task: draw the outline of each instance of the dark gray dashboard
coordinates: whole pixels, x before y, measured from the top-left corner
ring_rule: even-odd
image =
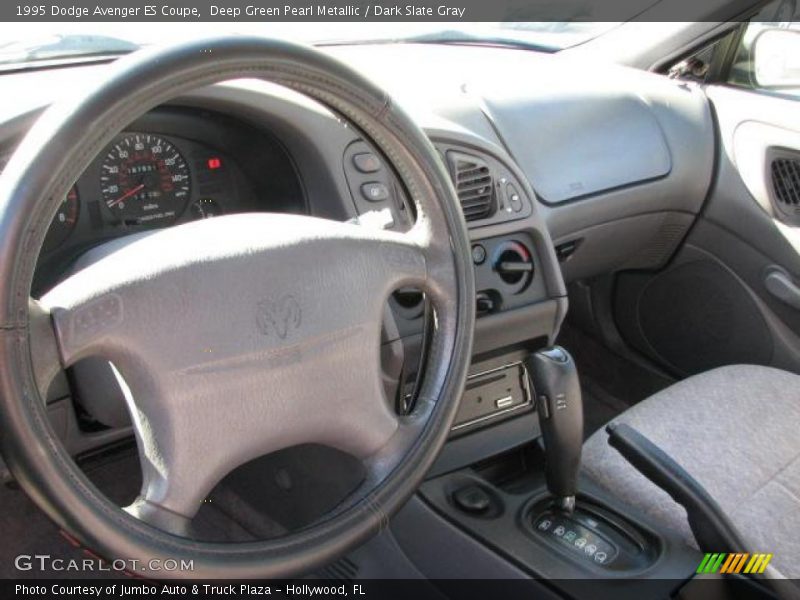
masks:
[[[538,208],[556,245],[575,250],[561,266],[566,280],[572,280],[627,268],[655,268],[664,263],[699,211],[710,186],[714,153],[714,133],[709,107],[702,91],[687,84],[627,68],[578,62],[519,50],[449,46],[388,44],[372,46],[339,46],[326,49],[374,79],[407,108],[423,127],[442,140],[466,139],[501,150],[518,165],[540,202]],[[267,125],[295,157],[303,156],[307,173],[301,175],[314,210],[327,214],[324,187],[331,186],[339,193],[351,194],[342,169],[330,170],[341,161],[340,144],[358,139],[334,125],[336,119],[320,113],[298,96],[245,83],[202,91],[183,102],[204,107],[238,107],[239,113]],[[102,66],[4,75],[4,84],[15,91],[0,116],[9,132],[25,127],[23,117],[48,104],[57,89],[102,75]],[[321,202],[312,202],[318,191]]]
[[[628,268],[654,269],[666,262],[700,211],[711,180],[715,140],[708,105],[701,91],[661,77],[624,69],[571,63],[552,56],[505,49],[426,45],[331,46],[328,50],[372,78],[406,108],[428,134],[451,173],[468,219],[478,288],[473,377],[517,363],[526,350],[554,339],[567,310],[565,282]],[[160,134],[191,158],[193,196],[165,227],[194,219],[190,206],[213,193],[224,212],[300,212],[337,220],[377,220],[383,226],[403,231],[414,220],[413,210],[386,161],[348,123],[294,92],[254,81],[238,81],[201,89],[161,107],[127,129]],[[103,65],[3,75],[14,98],[0,109],[0,151],[9,151],[60,88],[103,76]],[[82,206],[75,231],[55,250],[41,256],[40,290],[63,274],[84,250],[108,240],[146,231],[151,224],[116,222],[99,204],[95,221],[90,218],[100,195],[97,170],[92,168],[77,181]],[[392,299],[393,319],[388,319],[382,347],[389,380],[414,372],[404,358],[423,342],[424,309],[412,291]],[[450,464],[529,439],[536,431],[509,425],[506,436],[488,438],[442,460]],[[213,157],[230,168],[228,180],[216,182],[216,193],[197,179]],[[77,435],[67,422],[64,435]],[[529,401],[513,408],[530,408]]]
[[[369,52],[357,47],[334,48],[334,53],[370,75],[408,106],[423,125],[432,129],[466,130],[504,149],[524,173],[539,201],[538,209],[559,252],[564,279],[572,281],[624,269],[655,269],[668,260],[700,211],[711,184],[715,151],[715,132],[708,102],[701,88],[658,75],[606,64],[510,49],[420,45],[370,47]]]

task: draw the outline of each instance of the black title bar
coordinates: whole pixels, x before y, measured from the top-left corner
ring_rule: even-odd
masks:
[[[87,21],[186,22],[327,22],[358,21],[377,22],[404,21],[457,22],[593,21],[625,21],[636,19],[651,21],[716,21],[723,15],[746,14],[759,0],[618,0],[398,0],[225,0],[99,0],[3,0],[0,4],[0,20],[11,22]]]

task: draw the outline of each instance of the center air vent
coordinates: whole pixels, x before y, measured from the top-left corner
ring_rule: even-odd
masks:
[[[774,202],[777,208],[792,221],[800,220],[800,159],[795,159],[782,157],[773,159],[771,163],[771,172]]]
[[[472,221],[481,219],[491,216],[495,210],[495,202],[494,183],[492,174],[486,162],[475,156],[458,152],[449,151],[448,156],[454,183],[466,221]]]

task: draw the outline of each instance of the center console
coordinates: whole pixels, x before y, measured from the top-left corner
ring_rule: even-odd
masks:
[[[533,194],[510,161],[487,149],[450,139],[436,144],[450,172],[470,230],[476,287],[476,329],[471,370],[449,440],[417,496],[393,522],[393,533],[415,565],[426,564],[428,578],[515,577],[547,579],[558,595],[612,597],[625,588],[637,589],[636,579],[654,579],[654,596],[668,596],[693,575],[701,557],[676,535],[656,529],[644,517],[578,476],[583,436],[581,392],[576,369],[568,352],[552,345],[567,306],[556,257],[544,226],[535,209]],[[400,290],[390,303],[398,331],[387,333],[386,354],[394,357],[395,373],[401,380],[398,396],[411,399],[418,370],[415,360],[424,349],[428,314],[422,296],[411,290]],[[384,206],[395,211],[393,223],[401,223],[404,201],[391,198],[396,189],[373,173],[363,173],[366,147],[355,145],[348,149],[346,175],[360,210]],[[446,538],[458,546],[459,557],[426,557],[425,539],[440,549]],[[587,591],[585,580],[618,579],[619,586]],[[389,191],[389,195],[369,198],[370,181]],[[460,571],[459,560],[473,569]]]
[[[426,508],[478,541],[490,552],[496,554],[532,577],[550,580],[551,585],[570,595],[588,592],[582,580],[619,579],[619,586],[599,586],[589,597],[617,597],[625,589],[636,590],[638,578],[659,581],[660,593],[648,597],[669,597],[693,575],[702,557],[696,550],[688,548],[679,536],[653,527],[638,511],[619,505],[618,501],[587,481],[581,481],[574,511],[567,514],[554,505],[543,476],[543,457],[536,446],[528,446],[461,470],[428,480],[420,489],[420,496]]]
[[[531,380],[528,389],[536,410],[543,447],[533,445],[428,481],[421,490],[422,497],[438,512],[459,525],[491,548],[538,576],[553,579],[645,577],[668,580],[662,591],[666,595],[674,591],[675,584],[691,576],[700,558],[678,539],[673,539],[647,525],[645,521],[619,507],[618,503],[587,482],[578,482],[583,436],[583,414],[581,392],[574,360],[565,349],[554,345],[530,354],[519,366]]]
[[[529,380],[518,389],[529,397],[529,414],[511,421],[531,426],[535,440],[488,456],[456,469],[440,468],[421,486],[418,496],[402,513],[392,530],[408,556],[419,552],[426,539],[440,547],[449,541],[469,546],[454,559],[470,564],[471,572],[450,564],[431,567],[427,577],[530,578],[559,597],[586,598],[674,598],[739,597],[744,590],[754,598],[773,598],[777,587],[747,578],[698,578],[697,571],[704,554],[686,544],[682,533],[658,526],[639,511],[620,502],[612,493],[579,476],[583,433],[582,401],[576,368],[568,351],[554,345],[528,354],[524,359],[495,371],[505,377],[492,381],[492,372],[474,379],[479,385],[465,392],[469,399],[480,393],[493,397],[504,392],[502,381],[524,376]],[[724,517],[706,518],[691,503],[683,503],[672,485],[683,489],[693,483],[676,465],[674,476],[669,473],[671,463],[657,450],[648,449],[649,442],[619,425],[607,429],[615,449],[624,441],[631,447],[621,452],[633,465],[688,509],[690,525],[699,518],[704,527],[692,530],[701,548],[746,547],[733,536],[713,525]],[[658,463],[657,478],[641,467],[642,458],[649,464]],[[440,558],[448,564],[451,557]],[[713,502],[706,508],[713,511]]]
[[[533,353],[522,350],[482,361],[468,381],[451,437],[415,500],[396,518],[392,529],[404,550],[418,565],[425,542],[441,547],[447,537],[462,550],[470,539],[470,559],[458,554],[458,559],[472,565],[472,572],[460,572],[449,557],[428,557],[429,577],[530,577],[540,580],[563,596],[617,599],[623,591],[635,597],[669,597],[692,578],[703,555],[686,545],[681,535],[658,528],[635,509],[621,505],[610,493],[579,477],[580,452],[583,440],[580,389],[572,360],[563,349],[550,348]],[[600,580],[617,582],[592,589],[588,582]],[[648,592],[641,595],[645,579]]]
[[[451,432],[451,440],[435,469],[451,470],[537,437],[538,425],[522,427],[520,420],[533,413],[534,402],[525,358],[533,347],[547,344],[566,312],[566,294],[546,227],[536,210],[535,197],[519,169],[501,148],[448,132],[446,139],[430,134],[450,174],[469,229],[475,282],[476,328],[473,347],[473,361],[459,411]],[[387,397],[395,398],[402,411],[407,410],[419,378],[419,364],[425,345],[428,314],[423,296],[418,290],[400,289],[390,298],[382,348]],[[387,215],[384,227],[403,230],[413,208],[375,150],[361,140],[349,144],[343,155],[344,173],[360,220],[375,212]]]

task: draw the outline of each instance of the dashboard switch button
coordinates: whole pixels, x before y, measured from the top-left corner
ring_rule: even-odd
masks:
[[[371,153],[360,153],[353,156],[353,164],[361,173],[373,173],[379,171],[381,168],[381,164],[377,156]]]
[[[515,212],[520,212],[523,207],[522,200],[517,190],[513,184],[509,183],[506,188],[506,195],[508,199],[509,204],[509,208]]]
[[[361,192],[366,200],[373,202],[383,201],[389,198],[389,190],[385,184],[377,182],[372,182],[370,183],[366,183],[361,186]]]

